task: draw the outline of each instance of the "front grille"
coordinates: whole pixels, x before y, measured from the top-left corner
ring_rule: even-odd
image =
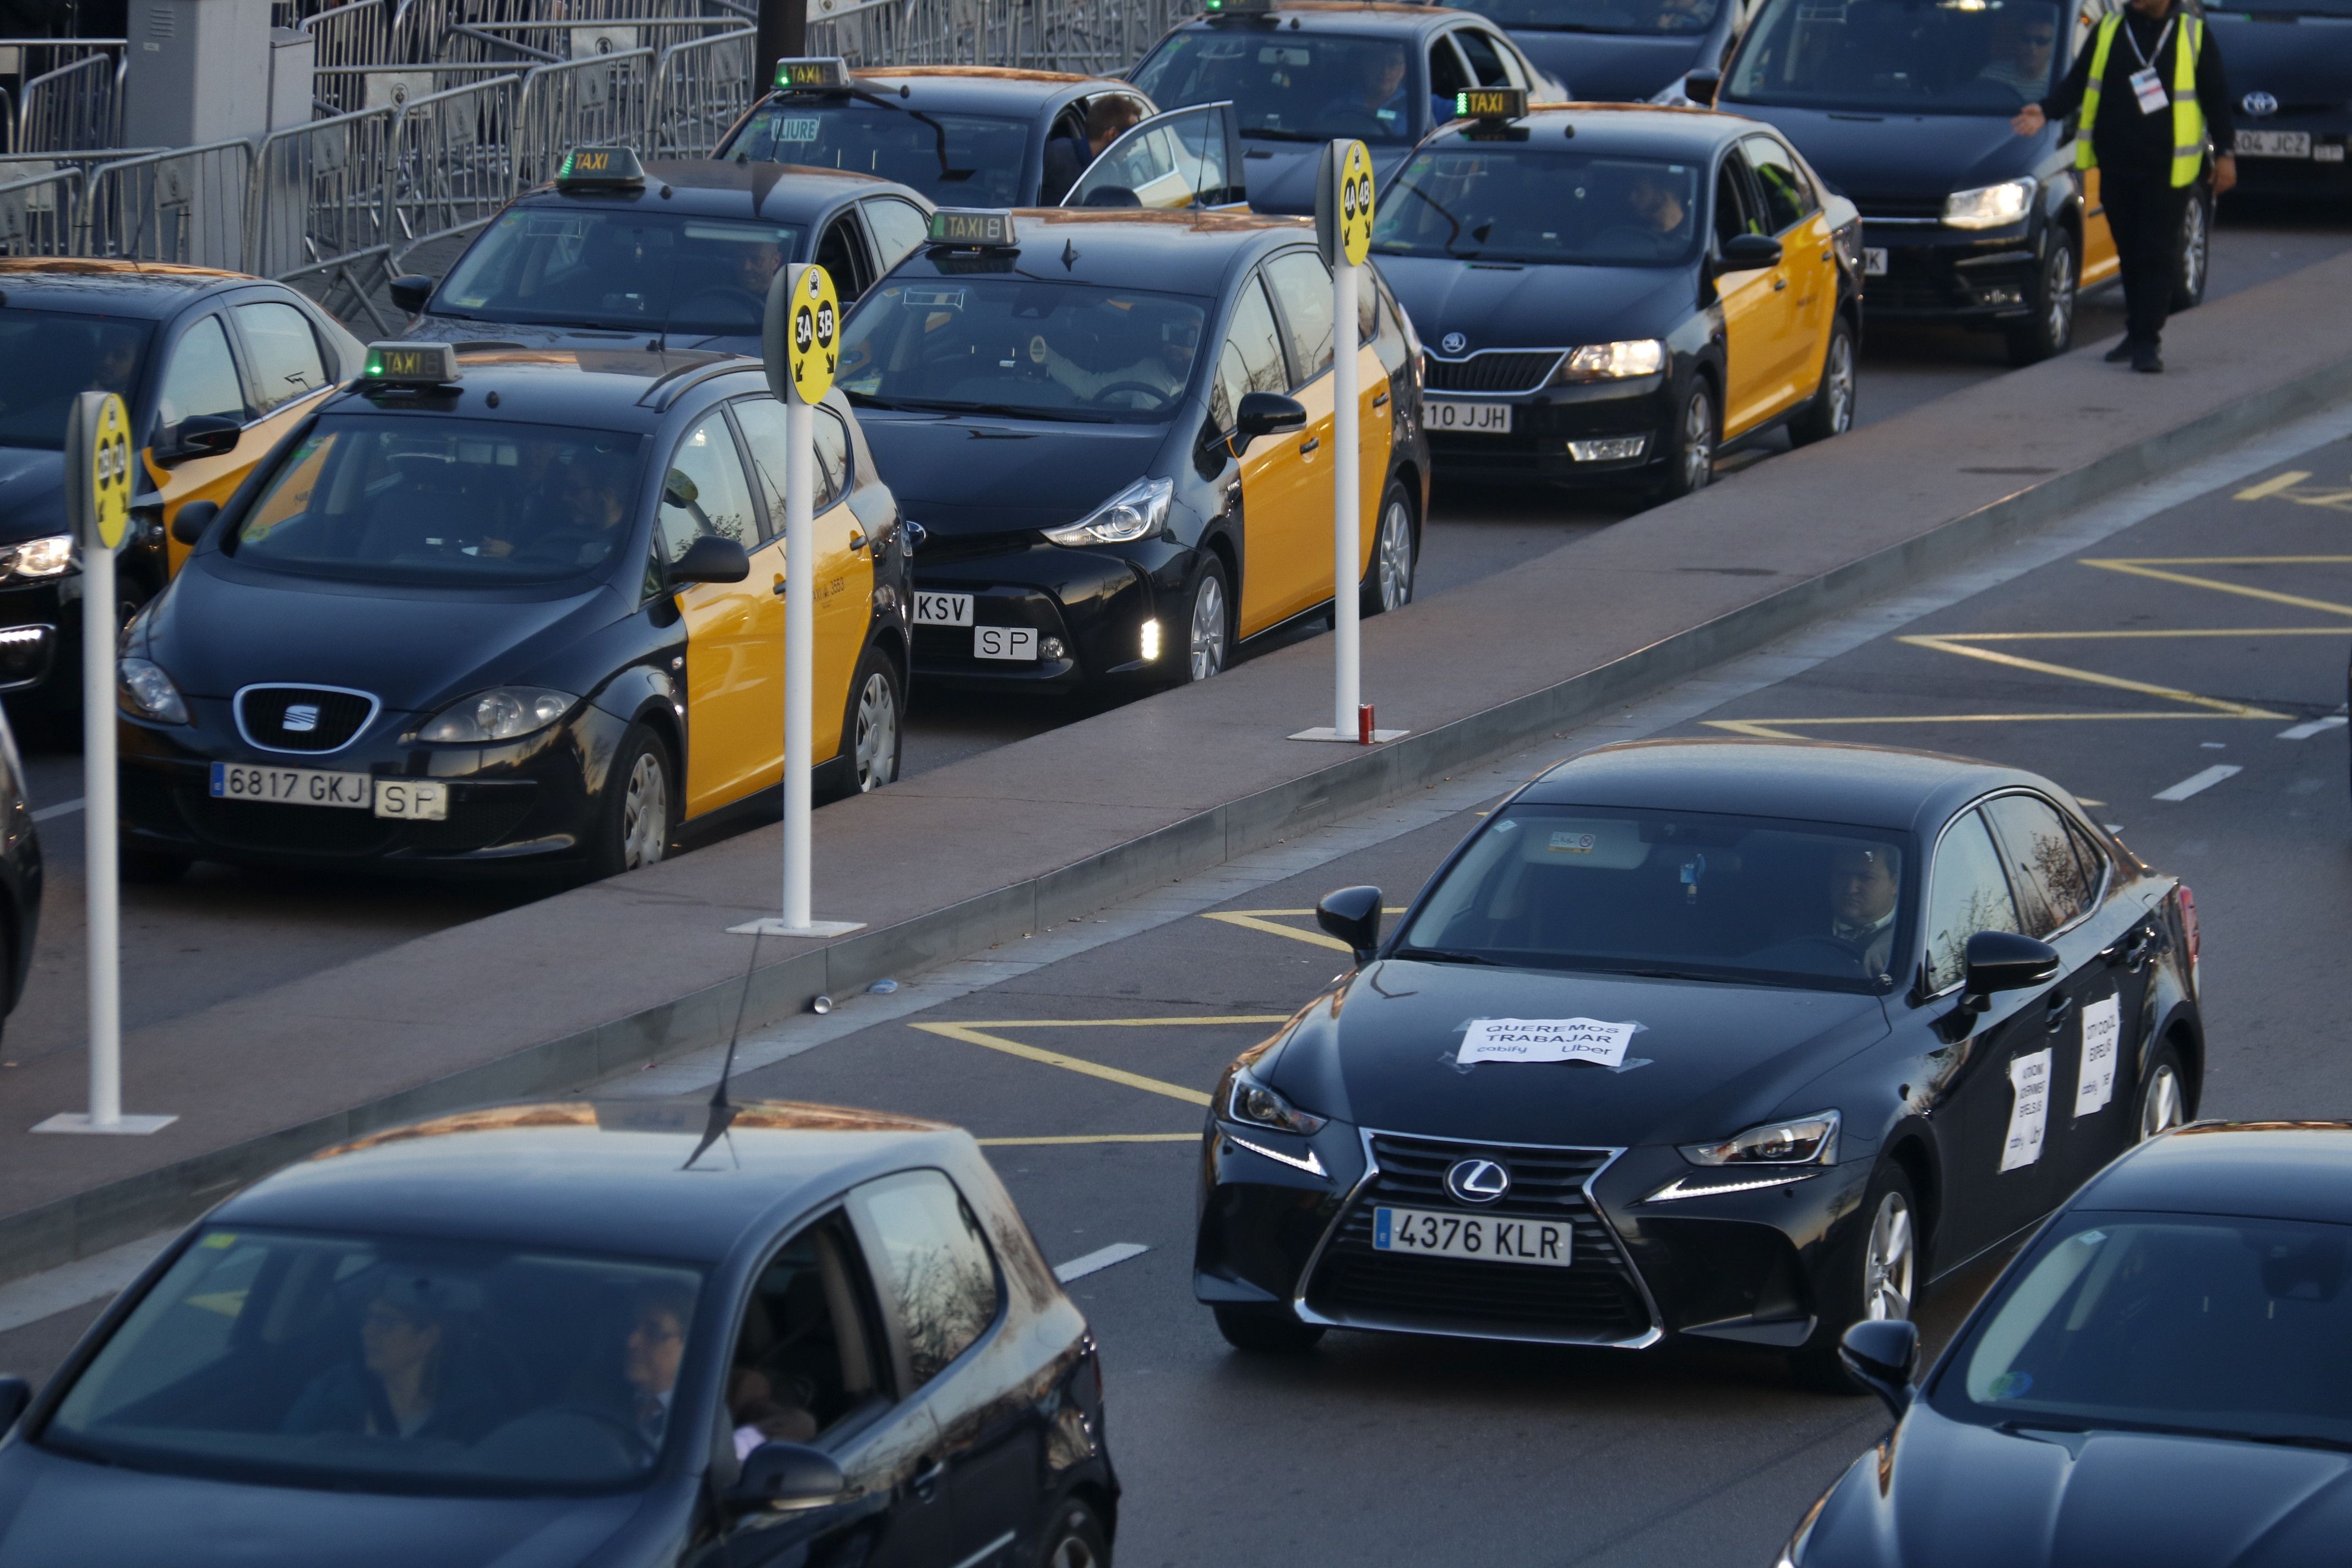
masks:
[[[247,687],[237,693],[236,702],[237,721],[246,740],[258,748],[285,752],[321,753],[339,750],[355,738],[377,711],[377,700],[365,694],[338,689],[289,685]]]
[[[1486,351],[1455,362],[1429,357],[1424,390],[1430,392],[1506,394],[1531,392],[1543,385],[1565,352],[1559,348],[1531,351]]]
[[[1946,279],[1927,276],[1871,278],[1865,281],[1864,309],[1906,312],[1942,311],[1964,307],[1970,303],[1969,295]]]
[[[1854,204],[1865,223],[1876,218],[1931,218],[1941,220],[1947,199],[1940,195],[1923,197],[1853,197]]]
[[[964,533],[954,533],[935,528],[929,531],[917,554],[926,568],[981,558],[1015,554],[1039,544],[1038,533],[1031,530]],[[1069,521],[1076,521],[1078,513],[1074,513]]]
[[[1331,1237],[1305,1293],[1307,1307],[1328,1319],[1368,1326],[1483,1333],[1575,1342],[1614,1342],[1638,1339],[1652,1329],[1652,1316],[1613,1231],[1583,1194],[1584,1185],[1614,1156],[1610,1149],[1502,1147],[1375,1132],[1369,1136],[1377,1173],[1352,1200]],[[1573,1264],[1564,1268],[1379,1253],[1371,1247],[1372,1210],[1382,1203],[1568,1222],[1573,1233]],[[1444,1173],[1457,1161],[1472,1154],[1495,1159],[1512,1173],[1510,1193],[1490,1209],[1469,1209],[1454,1202],[1444,1188]]]

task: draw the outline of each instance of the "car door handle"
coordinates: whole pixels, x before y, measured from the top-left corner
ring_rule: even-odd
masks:
[[[1772,286],[1775,292],[1784,291],[1789,285],[1785,277],[1774,276]]]
[[[2046,1005],[2043,1018],[2045,1030],[2054,1034],[2063,1029],[2074,1014],[2075,1004],[2072,997],[2062,994],[2051,995]]]
[[[1318,448],[1320,444],[1319,437],[1310,437],[1300,445],[1298,448],[1299,453],[1303,456],[1311,454]]]
[[[2151,957],[2152,935],[2146,928],[2140,928],[2103,951],[2101,957],[2112,963],[2120,963],[2134,973],[2146,966]]]
[[[913,1489],[919,1498],[927,1501],[934,1498],[948,1471],[948,1466],[944,1459],[934,1458],[917,1472],[911,1482]]]
[[[784,596],[787,591],[786,580],[783,574],[778,573],[774,577],[772,592],[776,596]]]
[[[1371,406],[1376,409],[1387,405],[1391,400],[1389,391],[1383,390],[1375,395],[1371,401]]]
[[[868,542],[867,537],[862,532],[855,532],[851,537],[848,547],[853,552],[866,549]]]

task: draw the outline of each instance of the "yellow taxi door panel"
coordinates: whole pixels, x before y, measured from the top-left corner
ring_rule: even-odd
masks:
[[[815,563],[812,745],[820,763],[839,752],[849,687],[872,623],[873,570],[861,523],[845,503],[850,446],[845,428],[834,412],[820,407],[812,416],[816,468],[813,484]],[[756,555],[753,577],[772,589],[783,582],[785,416],[782,405],[767,396],[755,396],[731,405],[765,509],[772,543]],[[781,749],[762,773],[770,783],[781,777]],[[782,613],[779,609],[778,681],[782,680]]]
[[[2119,270],[2119,259],[2105,212],[2100,189],[2101,173],[2096,167],[2082,173],[2084,212],[2080,285],[2084,288],[2115,276]]]
[[[754,550],[751,574],[740,584],[693,584],[677,595],[687,634],[687,724],[685,816],[698,816],[776,781],[781,777],[782,602],[772,588],[782,569],[781,542]],[[701,534],[720,534],[751,546],[757,542],[756,512],[729,425],[720,411],[713,408],[686,437],[670,458],[658,508],[657,528],[667,560],[675,561]]]
[[[1791,291],[1800,295],[1795,303],[1795,357],[1790,368],[1793,394],[1796,398],[1810,397],[1819,387],[1836,310],[1838,275],[1833,241],[1825,214],[1816,211],[1806,223],[1789,236],[1784,261],[1791,272]]]
[[[1307,410],[1306,426],[1283,437],[1283,450],[1296,468],[1296,504],[1280,514],[1273,530],[1262,528],[1258,517],[1249,520],[1250,574],[1274,580],[1263,603],[1271,622],[1297,614],[1331,596],[1333,578],[1332,528],[1335,471],[1332,295],[1329,272],[1313,252],[1300,250],[1276,256],[1264,268],[1268,289],[1277,304],[1293,380],[1290,395]]]
[[[1307,470],[1299,463],[1296,450],[1305,432],[1280,432],[1254,439],[1239,458],[1243,513],[1241,581],[1235,587],[1238,635],[1248,637],[1280,618],[1273,606],[1280,598],[1277,567],[1282,519],[1312,506],[1304,484]],[[1279,327],[1260,279],[1255,276],[1241,285],[1219,355],[1212,395],[1212,416],[1221,431],[1233,432],[1236,411],[1244,395],[1256,392],[1283,395],[1289,385]]]
[[[1724,394],[1723,437],[1732,437],[1760,421],[1775,384],[1774,355],[1781,310],[1772,289],[1778,269],[1766,268],[1718,274],[1717,288],[1725,324],[1727,384]]]
[[[169,346],[158,384],[157,405],[144,458],[148,475],[161,499],[166,529],[183,505],[196,499],[225,502],[282,426],[274,418],[254,423],[256,416],[233,354],[226,324],[217,313],[207,314],[186,326]],[[232,419],[245,427],[235,448],[215,455],[190,457],[166,467],[158,455],[176,448],[184,421],[198,416]],[[175,573],[188,551],[174,542],[169,545],[168,565]]]
[[[1360,392],[1359,433],[1360,450],[1359,489],[1360,514],[1358,570],[1360,579],[1370,567],[1377,540],[1380,509],[1391,453],[1392,432],[1390,382],[1372,341],[1365,342],[1359,352],[1358,369]],[[1373,287],[1368,279],[1359,279],[1359,289],[1369,293]]]
[[[1820,256],[1826,236],[1814,235],[1819,206],[1790,154],[1772,138],[1759,135],[1744,138],[1740,147],[1752,178],[1761,231],[1780,241],[1783,252],[1759,300],[1759,321],[1769,322],[1768,364],[1759,365],[1752,400],[1727,423],[1727,436],[1787,410],[1818,381],[1820,337],[1811,329],[1815,308],[1823,294]]]

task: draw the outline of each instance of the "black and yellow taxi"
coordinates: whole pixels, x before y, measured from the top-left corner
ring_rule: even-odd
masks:
[[[65,511],[63,447],[68,405],[84,390],[113,391],[125,398],[140,453],[136,519],[118,562],[118,626],[163,587],[185,551],[168,542],[167,525],[190,500],[225,500],[276,442],[336,384],[358,372],[362,345],[330,315],[289,286],[240,274],[184,266],[125,261],[0,258],[0,688],[23,714],[77,707],[80,690],[81,574]]]
[[[173,876],[193,859],[449,872],[535,869],[602,876],[661,859],[681,835],[723,826],[727,808],[772,799],[782,776],[784,417],[756,361],[708,354],[635,351],[458,350],[442,343],[373,344],[361,379],[312,412],[225,507],[192,504],[174,525],[194,547],[181,574],[128,630],[120,668],[124,869],[136,878]],[[824,794],[877,789],[896,776],[905,700],[908,561],[896,505],[839,395],[815,411],[815,783]]]
[[[530,347],[702,350],[758,355],[768,283],[782,265],[813,262],[825,268],[845,304],[923,239],[933,203],[908,186],[865,174],[711,160],[644,162],[625,146],[572,148],[550,183],[520,197],[492,220],[441,279],[416,274],[395,279],[389,289],[395,304],[416,314],[405,331],[412,341],[502,342]]]
[[[861,301],[845,323],[839,381],[921,538],[915,558],[914,649],[918,678],[1049,690],[1093,683],[1174,683],[1216,675],[1240,643],[1328,609],[1334,595],[1334,290],[1308,226],[1223,212],[1062,209],[940,213],[932,243],[911,256]],[[1360,492],[1363,503],[1359,583],[1339,584],[1374,614],[1409,600],[1429,483],[1412,337],[1394,299],[1375,280],[1360,291]]]
[[[1861,318],[1857,218],[1850,203],[1826,191],[1799,154],[1770,127],[1706,110],[1647,106],[1527,105],[1522,94],[1498,91],[1463,94],[1464,117],[1419,145],[1380,196],[1370,256],[1427,344],[1424,407],[1432,449],[1446,472],[1465,477],[1541,479],[1640,490],[1668,499],[1703,488],[1722,448],[1782,426],[1801,444],[1838,435],[1853,424]]]

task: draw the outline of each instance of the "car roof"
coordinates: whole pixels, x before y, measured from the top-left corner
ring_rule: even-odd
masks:
[[[91,258],[0,258],[0,300],[10,306],[119,315],[158,321],[173,315],[197,297],[234,286],[265,284],[268,280],[244,274],[200,267]]]
[[[1003,251],[976,262],[970,252],[927,246],[913,251],[890,276],[894,279],[907,276],[968,277],[986,271],[1015,272],[1040,281],[1071,280],[1102,286],[1217,296],[1235,268],[1284,244],[1312,239],[1311,226],[1305,219],[1202,210],[1159,211],[1127,208],[1018,209],[1013,216],[1017,255]]]
[[[1725,738],[1633,742],[1597,749],[1557,764],[1526,787],[1520,798],[1534,802],[1720,813],[1928,832],[1968,801],[1996,789],[2021,787],[2041,790],[2072,805],[2071,798],[2037,774],[1976,760],[1921,751],[1811,742],[1777,742]]]
[[[907,87],[908,105],[953,111],[1007,114],[1031,113],[1072,99],[1116,89],[1142,98],[1140,90],[1120,79],[1009,68],[969,66],[915,66],[858,69],[851,73],[859,82]]]
[[[1752,132],[1770,133],[1770,128],[1751,120],[1707,110],[1655,105],[1572,103],[1532,106],[1527,115],[1510,123],[1528,131],[1530,140],[1549,132],[1558,140],[1559,128],[1572,127],[1576,151],[1601,154],[1650,154],[1706,162],[1716,149]],[[1423,145],[1473,140],[1485,126],[1476,120],[1455,120],[1433,132]]]
[[[764,218],[782,223],[811,224],[846,200],[883,192],[917,195],[897,182],[854,172],[794,165],[706,159],[651,161],[643,165],[646,178],[640,188],[603,186],[566,193],[550,183],[527,194],[515,205],[542,207],[577,202],[605,205],[654,203],[663,209],[701,216]]]
[[[1267,14],[1250,16],[1226,16],[1216,18],[1196,17],[1173,30],[1292,30],[1366,36],[1414,37],[1455,23],[1480,19],[1474,13],[1448,5],[1396,3],[1392,0],[1285,0]]]
[[[576,350],[486,346],[458,349],[458,397],[417,397],[415,394],[370,392],[362,384],[340,391],[324,405],[324,412],[415,412],[438,416],[457,414],[530,424],[577,424],[595,429],[651,430],[683,391],[709,379],[739,374],[761,375],[761,363],[746,356],[697,351]],[[500,399],[493,414],[482,399],[493,391]],[[496,323],[482,323],[485,332],[495,332]]]
[[[2231,1215],[2352,1224],[2352,1123],[2315,1121],[2196,1122],[2134,1147],[2095,1176],[2076,1194],[2069,1208]]]
[[[508,1243],[613,1255],[663,1257],[712,1265],[725,1258],[747,1229],[768,1216],[789,1217],[877,1174],[914,1166],[961,1164],[970,1136],[947,1124],[872,1111],[796,1102],[751,1101],[720,1111],[699,1099],[541,1102],[468,1110],[367,1135],[319,1152],[261,1181],[215,1209],[211,1224]]]

